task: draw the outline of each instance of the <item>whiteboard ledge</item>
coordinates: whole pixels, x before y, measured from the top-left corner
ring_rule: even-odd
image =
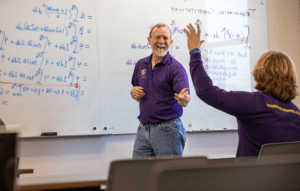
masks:
[[[217,129],[215,130],[187,130],[186,133],[191,133],[189,134],[198,133],[208,133],[223,132],[236,132],[239,130],[237,129]]]

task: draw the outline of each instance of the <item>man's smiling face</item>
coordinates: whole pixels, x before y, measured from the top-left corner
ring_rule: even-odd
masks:
[[[168,52],[168,50],[173,41],[173,40],[170,39],[170,31],[168,27],[166,26],[160,28],[156,27],[154,28],[150,37],[148,37],[148,42],[152,49],[152,51],[156,56],[160,57],[164,57]]]

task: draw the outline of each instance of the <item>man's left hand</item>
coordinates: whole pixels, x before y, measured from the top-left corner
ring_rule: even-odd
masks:
[[[186,107],[188,104],[190,100],[190,95],[188,93],[188,88],[183,88],[185,89],[182,89],[179,95],[176,93],[175,92],[175,96],[174,98],[178,101],[179,105],[184,106],[182,107]]]

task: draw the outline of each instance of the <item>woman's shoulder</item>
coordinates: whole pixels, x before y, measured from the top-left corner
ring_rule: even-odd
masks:
[[[266,107],[275,107],[289,109],[294,109],[299,110],[297,106],[291,101],[283,101],[279,99],[276,98],[270,94],[261,92],[255,92],[256,97],[257,95],[258,100],[260,100],[264,103]]]

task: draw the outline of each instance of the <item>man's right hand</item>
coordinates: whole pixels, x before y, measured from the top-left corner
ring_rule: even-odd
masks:
[[[143,88],[139,86],[136,86],[132,88],[131,91],[131,95],[132,95],[134,99],[139,99],[143,97],[144,95],[145,97],[145,94],[143,90],[145,88]]]

